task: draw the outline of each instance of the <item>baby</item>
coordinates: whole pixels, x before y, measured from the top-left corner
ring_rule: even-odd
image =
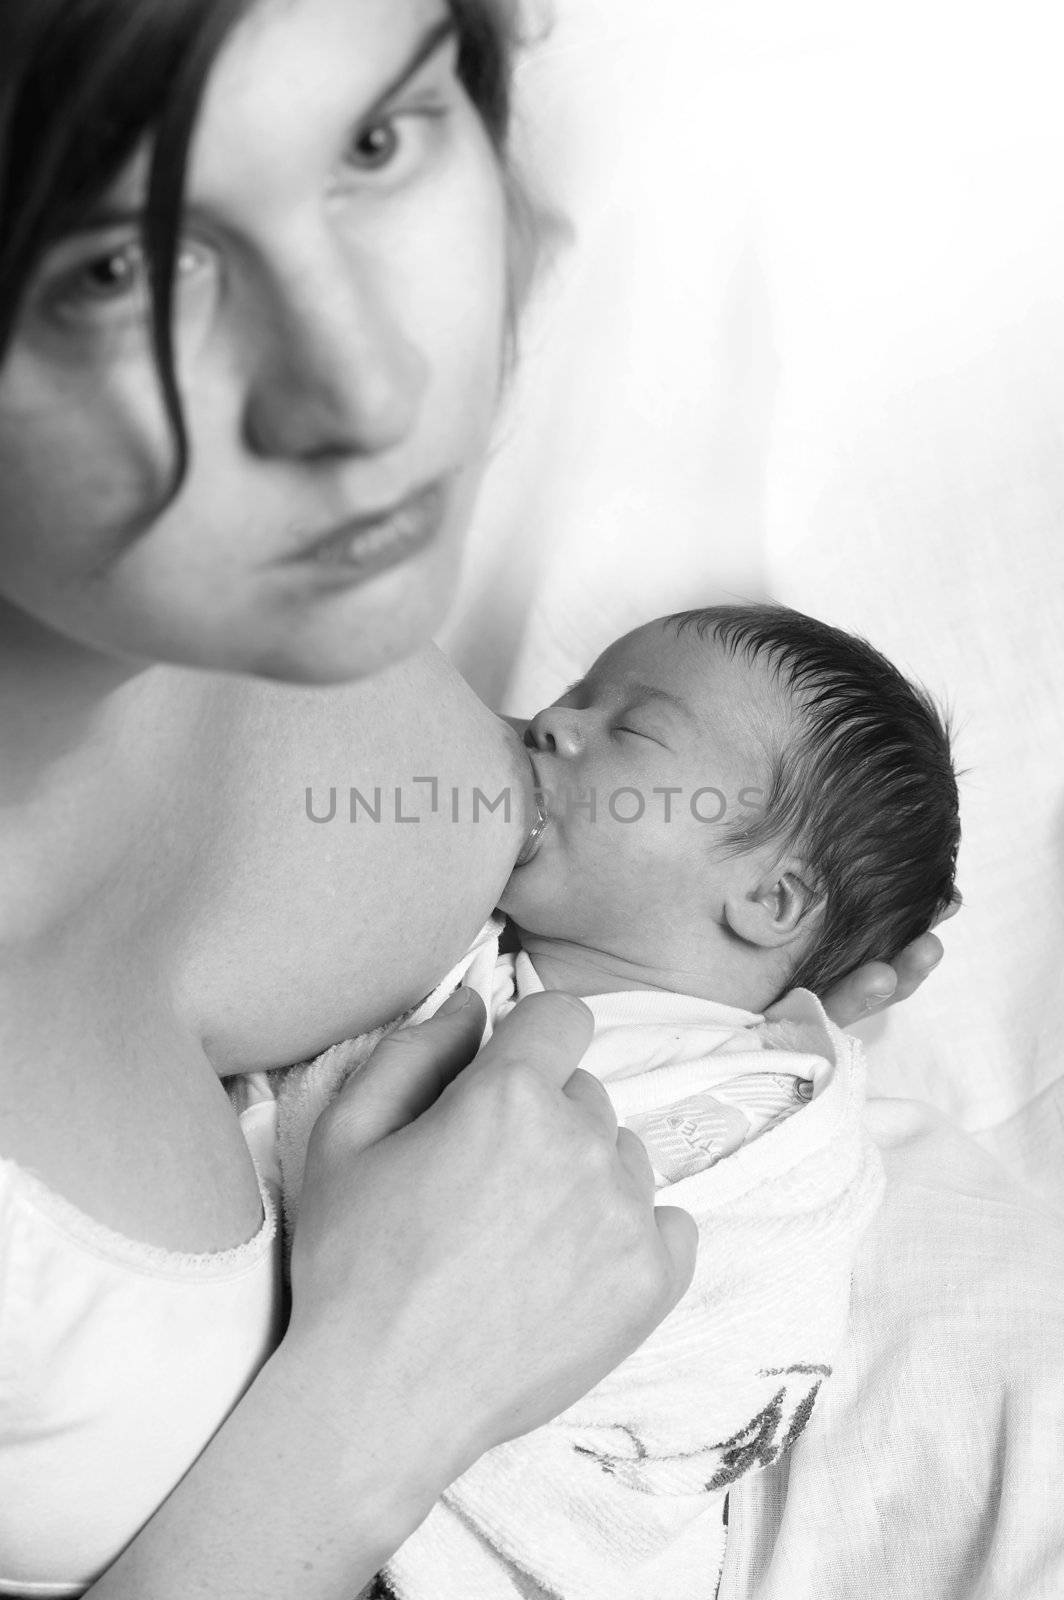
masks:
[[[499,905],[520,929],[520,940],[544,986],[584,995],[633,990],[670,990],[758,1011],[791,987],[825,992],[837,978],[869,959],[890,959],[935,922],[952,900],[959,831],[957,791],[946,730],[932,703],[867,643],[797,613],[771,606],[722,606],[651,622],[611,644],[583,679],[532,719],[525,734],[538,799],[535,824]]]
[[[696,1275],[683,1300],[639,1350],[551,1425],[490,1452],[457,1482],[379,1577],[373,1594],[408,1600],[489,1600],[545,1594],[580,1600],[710,1600],[722,1562],[726,1489],[743,1473],[776,1460],[800,1434],[844,1336],[852,1260],[881,1194],[879,1159],[862,1127],[863,1072],[856,1043],[832,1027],[815,996],[859,963],[893,957],[951,903],[960,826],[947,731],[930,701],[869,645],[794,612],[771,606],[718,607],[650,622],[609,646],[584,678],[526,726],[535,818],[500,904],[512,927],[496,919],[417,1015],[428,1016],[459,981],[479,989],[487,1008],[486,1034],[526,994],[553,987],[584,996],[597,1025],[582,1066],[606,1083],[619,1121],[640,1135],[667,1200],[692,1212],[702,1233]]]

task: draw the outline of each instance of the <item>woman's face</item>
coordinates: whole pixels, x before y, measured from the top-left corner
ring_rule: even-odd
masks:
[[[146,167],[128,172],[100,209],[99,223],[53,248],[34,283],[0,381],[0,613],[10,605],[63,634],[108,653],[313,682],[352,679],[410,651],[425,639],[445,611],[498,394],[506,310],[506,211],[499,169],[482,124],[455,76],[455,47],[442,0],[261,0],[231,36],[210,77],[191,154],[175,313],[177,364],[190,443],[189,471],[175,499],[165,504],[174,451],[151,350],[136,221]]]

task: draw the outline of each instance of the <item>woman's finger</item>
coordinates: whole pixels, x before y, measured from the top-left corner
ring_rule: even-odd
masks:
[[[480,997],[470,988],[458,988],[434,1016],[421,1024],[399,1028],[380,1043],[363,1067],[348,1079],[330,1112],[333,1126],[355,1151],[363,1150],[419,1117],[475,1055],[483,1030],[486,1010]]]
[[[906,947],[895,960],[894,965],[897,982],[892,998],[897,1001],[908,997],[918,988],[940,962],[944,953],[944,946],[934,933],[927,933]]]
[[[619,1157],[640,1190],[645,1192],[652,1201],[656,1188],[654,1171],[643,1141],[631,1130],[625,1127],[619,1127],[617,1134],[617,1148]]]
[[[836,983],[821,999],[827,1014],[838,1026],[844,1028],[914,993],[942,959],[943,945],[934,934],[928,933],[915,940],[896,957],[893,965],[883,962],[868,962]]]
[[[658,1206],[655,1210],[655,1222],[669,1258],[672,1281],[671,1292],[666,1307],[660,1312],[662,1316],[675,1307],[690,1285],[694,1275],[699,1245],[699,1229],[692,1216],[680,1207]]]
[[[839,980],[822,998],[824,1009],[837,1026],[844,1028],[891,1001],[897,986],[897,975],[892,966],[883,962],[872,962],[864,965]]]
[[[612,1141],[617,1138],[618,1130],[616,1114],[607,1092],[600,1081],[584,1069],[575,1069],[562,1090],[568,1099],[580,1105],[599,1126],[604,1134]]]
[[[509,1063],[530,1066],[559,1088],[564,1088],[577,1067],[592,1037],[594,1022],[590,1011],[578,997],[559,991],[549,991],[531,995],[520,1001],[498,1024],[476,1063],[477,1070],[504,1070]]]

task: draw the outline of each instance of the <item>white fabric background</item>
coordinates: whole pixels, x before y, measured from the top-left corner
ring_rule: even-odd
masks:
[[[932,1100],[1064,1209],[1064,474],[1064,99],[1059,90],[1064,24],[1050,0],[982,3],[756,0],[555,0],[553,30],[522,66],[523,138],[531,166],[571,221],[574,239],[547,273],[524,329],[521,363],[501,423],[457,609],[440,640],[491,704],[526,715],[551,700],[619,630],[669,609],[760,591],[865,634],[954,708],[962,786],[964,912],[943,930],[948,959],[916,998],[865,1028],[873,1077],[883,1091]]]

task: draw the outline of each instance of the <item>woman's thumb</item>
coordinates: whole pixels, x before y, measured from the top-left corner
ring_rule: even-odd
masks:
[[[698,1227],[690,1213],[682,1208],[662,1205],[655,1207],[655,1220],[671,1261],[673,1275],[671,1292],[665,1315],[673,1309],[689,1288],[695,1272],[700,1241]]]
[[[477,1053],[485,1022],[485,1008],[473,989],[458,988],[434,1016],[419,1024],[401,1027],[381,1041],[363,1067],[348,1079],[334,1107],[334,1115],[343,1120],[345,1137],[358,1149],[364,1149],[418,1118]]]

